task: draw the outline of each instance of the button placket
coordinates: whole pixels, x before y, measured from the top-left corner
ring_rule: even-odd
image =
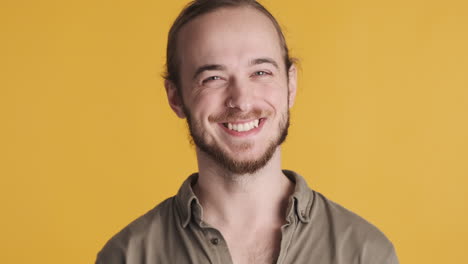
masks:
[[[217,259],[218,260],[214,263],[232,264],[232,260],[227,244],[222,235],[217,229],[208,227],[209,228],[206,228],[204,233],[208,243]]]
[[[215,245],[215,246],[219,244],[219,239],[217,238],[214,238],[210,239],[211,244]]]

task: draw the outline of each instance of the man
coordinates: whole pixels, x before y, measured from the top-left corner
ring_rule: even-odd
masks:
[[[190,176],[182,186],[176,196],[168,199],[132,223],[110,240],[98,255],[97,263],[263,263],[373,263],[398,263],[393,247],[381,232],[364,220],[308,188],[303,178],[294,172],[282,170],[280,145],[285,140],[289,124],[289,108],[293,105],[296,94],[296,68],[288,53],[288,49],[280,28],[273,16],[257,2],[250,0],[198,0],[186,7],[175,21],[169,33],[167,56],[167,73],[165,85],[170,106],[179,118],[186,118],[196,149],[199,172]]]

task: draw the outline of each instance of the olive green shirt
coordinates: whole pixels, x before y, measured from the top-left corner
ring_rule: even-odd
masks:
[[[285,175],[295,183],[295,190],[289,200],[289,205],[286,216],[287,223],[281,228],[282,234],[281,247],[277,263],[350,264],[397,264],[398,262],[392,243],[375,227],[360,217],[328,199],[319,193],[310,189],[304,179],[294,172],[284,170]],[[230,264],[232,261],[227,243],[220,232],[203,221],[203,210],[191,187],[196,182],[198,175],[194,173],[184,182],[176,196],[169,198],[133,222],[112,238],[107,243],[97,256],[96,264],[158,264],[162,263],[189,264],[204,264],[209,263]]]

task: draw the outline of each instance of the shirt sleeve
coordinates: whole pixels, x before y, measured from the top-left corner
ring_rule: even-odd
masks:
[[[390,264],[399,264],[399,261],[394,248],[393,245],[389,256],[387,259],[387,262],[385,263]]]
[[[121,247],[119,247],[116,245],[112,243],[108,243],[97,255],[96,261],[95,264],[124,264],[126,263],[125,258],[126,260],[125,255]]]

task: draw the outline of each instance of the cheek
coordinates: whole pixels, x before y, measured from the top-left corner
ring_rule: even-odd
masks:
[[[202,96],[198,96],[192,100],[191,105],[192,114],[198,116],[195,118],[205,120],[200,122],[207,122],[208,117],[209,117],[218,113],[223,110],[221,105],[223,105],[222,100],[215,96],[209,95],[206,95]]]
[[[186,106],[192,110],[192,112],[203,112],[208,111],[216,107],[222,102],[222,94],[218,91],[214,89],[202,89],[198,87],[194,86],[189,88],[191,90],[184,93],[184,99]]]
[[[264,100],[273,107],[278,109],[283,107],[282,104],[287,104],[288,98],[288,91],[286,86],[282,85],[278,82],[273,82],[275,83],[271,83],[263,85],[259,87],[258,88],[258,92],[257,96],[263,100]]]

